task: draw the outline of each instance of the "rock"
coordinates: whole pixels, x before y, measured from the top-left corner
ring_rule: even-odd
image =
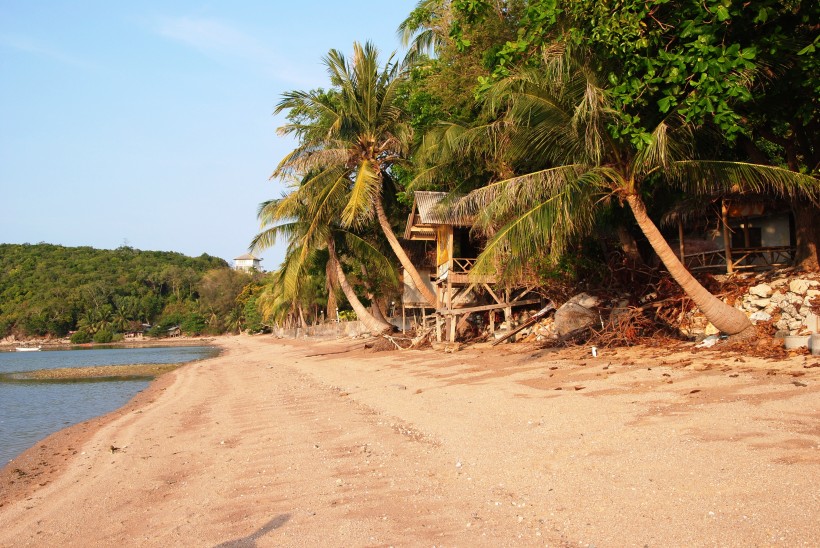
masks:
[[[781,319],[775,323],[775,327],[780,331],[784,331],[788,332],[789,330],[789,321],[785,319]]]
[[[710,321],[706,326],[704,330],[704,334],[707,336],[718,335],[720,332]]]
[[[574,296],[568,300],[566,304],[573,303],[585,308],[590,309],[595,307],[599,304],[600,300],[599,298],[589,295],[586,293],[581,293]]]
[[[790,292],[786,294],[786,298],[783,302],[787,302],[791,304],[797,304],[802,303],[804,297],[799,294]],[[782,302],[781,304],[782,307]]]
[[[771,302],[771,300],[767,298],[761,298],[757,299],[753,299],[750,303],[758,308],[766,308]]]
[[[789,284],[789,288],[790,292],[800,295],[805,295],[811,286],[810,280],[800,279],[793,279]]]
[[[773,292],[773,290],[771,286],[767,284],[760,284],[750,288],[748,292],[752,295],[763,298],[767,298],[771,296]]]
[[[759,311],[752,314],[749,318],[753,323],[771,321],[771,315],[763,311]]]
[[[555,336],[562,337],[580,329],[587,328],[595,324],[599,321],[599,316],[597,312],[570,300],[559,308],[555,313],[553,325],[553,332]]]
[[[801,329],[803,326],[803,321],[799,320],[793,320],[788,322],[788,327],[790,331],[795,331]]]
[[[779,304],[781,302],[785,299],[785,295],[779,291],[775,291],[770,297],[770,301],[775,304]]]
[[[772,288],[776,289],[781,287],[789,283],[789,279],[787,278],[780,278],[780,279],[770,282],[769,284]]]

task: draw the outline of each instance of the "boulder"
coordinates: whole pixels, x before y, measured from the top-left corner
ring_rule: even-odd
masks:
[[[805,295],[811,286],[810,280],[800,279],[793,279],[789,284],[789,291],[796,294],[801,295]]]
[[[598,304],[598,299],[587,294],[582,293],[573,297],[559,308],[555,313],[552,329],[554,336],[561,338],[575,331],[590,327],[599,322],[599,314],[591,308]]]
[[[592,296],[586,293],[581,293],[574,296],[568,300],[566,304],[571,304],[569,303],[577,304],[585,308],[590,309],[595,307],[599,305],[600,300],[598,297]]]
[[[767,284],[760,284],[750,288],[749,293],[754,296],[763,298],[767,298],[771,296],[773,292],[773,290],[771,286]]]

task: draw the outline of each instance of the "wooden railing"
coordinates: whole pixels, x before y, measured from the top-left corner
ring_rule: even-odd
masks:
[[[453,262],[452,271],[455,274],[469,274],[469,273],[475,265],[476,261],[476,258],[453,258]]]
[[[775,247],[747,248],[732,249],[731,253],[733,270],[753,270],[787,266],[793,264],[795,255],[795,248],[790,246],[777,246]],[[726,271],[727,264],[725,250],[715,250],[684,255],[684,262],[690,271]]]

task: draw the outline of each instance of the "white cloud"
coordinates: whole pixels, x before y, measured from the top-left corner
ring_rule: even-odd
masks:
[[[164,37],[181,43],[204,54],[219,60],[227,58],[233,61],[239,60],[251,65],[252,70],[259,71],[290,84],[301,86],[306,85],[311,86],[320,85],[322,81],[317,81],[317,71],[307,71],[298,69],[285,60],[271,47],[225,22],[216,19],[183,17],[165,17],[158,20],[156,32]]]

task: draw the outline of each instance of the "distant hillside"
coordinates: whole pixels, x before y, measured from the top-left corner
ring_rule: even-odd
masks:
[[[221,277],[236,278],[224,260],[204,254],[195,258],[172,252],[142,251],[127,247],[110,250],[100,250],[89,247],[65,247],[47,244],[28,245],[0,244],[0,338],[13,334],[21,336],[63,335],[78,328],[93,334],[102,330],[114,333],[126,331],[142,323],[153,323],[171,307],[183,314],[196,310],[199,286],[207,272],[217,269],[227,273]]]

